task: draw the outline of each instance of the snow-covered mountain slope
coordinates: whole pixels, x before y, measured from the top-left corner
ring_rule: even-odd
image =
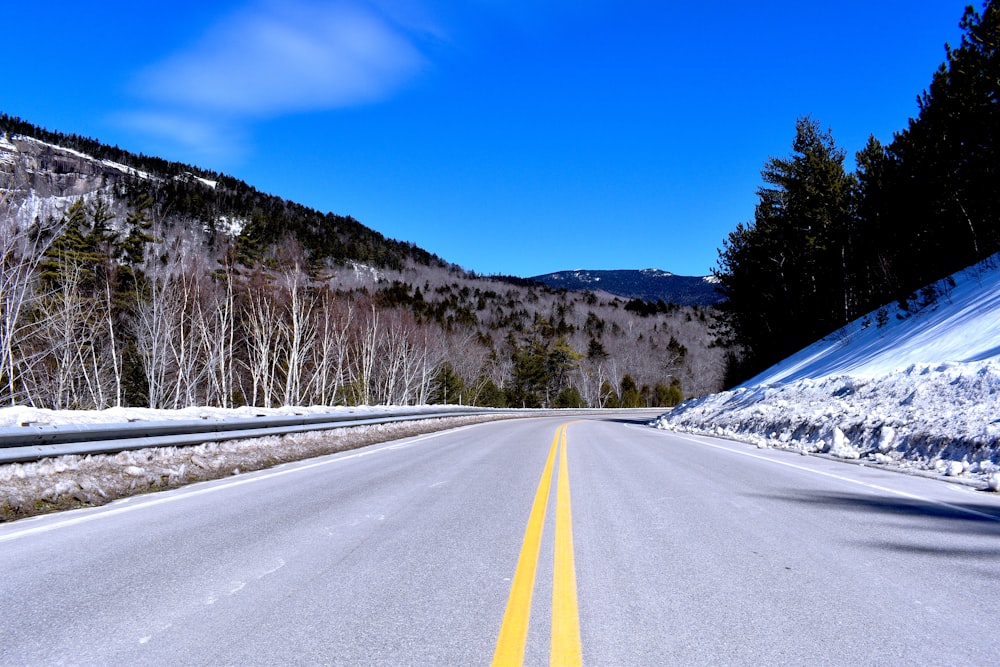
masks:
[[[985,481],[995,491],[1000,485],[1000,254],[925,289],[917,300],[934,301],[923,306],[894,304],[873,312],[783,361],[734,390],[690,401],[658,419],[659,428],[732,437],[763,447],[777,447],[908,468]]]

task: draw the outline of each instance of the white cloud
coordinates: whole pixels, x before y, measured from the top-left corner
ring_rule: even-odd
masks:
[[[136,88],[145,100],[167,106],[240,117],[257,117],[362,104],[385,98],[407,83],[425,67],[426,61],[406,33],[368,5],[341,2],[304,4],[286,1],[257,5],[231,16],[207,32],[192,48],[176,54],[142,72]]]
[[[153,110],[118,113],[114,119],[119,126],[143,135],[158,138],[164,144],[154,148],[171,153],[179,148],[186,159],[229,160],[238,158],[243,152],[244,135],[233,123],[215,122],[193,114],[175,111]],[[170,157],[165,154],[160,157]]]

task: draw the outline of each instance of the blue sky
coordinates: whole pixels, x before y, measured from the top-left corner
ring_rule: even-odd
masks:
[[[251,0],[81,3],[17,3],[4,11],[7,65],[0,95],[0,110],[39,125],[237,176],[259,189],[323,210],[351,216],[390,237],[410,241],[472,271],[526,276],[566,269],[660,268],[684,275],[706,275],[716,263],[718,246],[738,222],[751,220],[764,161],[789,154],[797,116],[812,115],[852,156],[872,133],[885,143],[917,112],[916,99],[944,58],[944,43],[958,44],[965,0],[843,0],[836,3],[773,1],[705,3],[619,0],[345,0]]]

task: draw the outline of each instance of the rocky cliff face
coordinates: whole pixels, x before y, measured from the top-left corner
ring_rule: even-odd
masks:
[[[10,137],[5,135],[0,141],[0,167],[6,177],[15,179],[12,183],[17,188],[32,188],[41,196],[80,196],[91,193],[121,180],[125,176],[148,178],[148,176],[129,167],[106,160],[100,160],[76,151],[45,143],[36,139],[19,136]]]
[[[127,177],[141,177],[139,173],[123,165],[102,161],[78,152],[56,146],[28,137],[3,135],[0,139],[0,213],[13,219],[20,224],[29,224],[37,218],[58,217],[75,201],[82,197],[86,199],[101,193],[112,194],[113,187]]]

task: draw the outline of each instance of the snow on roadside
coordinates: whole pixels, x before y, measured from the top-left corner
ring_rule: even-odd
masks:
[[[446,411],[450,409],[462,409],[462,406],[428,406],[416,407],[378,406],[334,407],[326,406],[263,408],[245,407],[235,408],[191,407],[174,410],[139,408],[111,408],[103,410],[52,410],[20,406],[0,408],[0,428],[31,425],[107,424],[143,421],[204,420],[222,420],[232,418],[249,418],[263,416],[290,416],[320,414],[344,414],[398,410],[417,411]]]
[[[993,490],[1000,490],[1000,254],[938,283],[926,292],[938,297],[921,308],[896,304],[877,310],[797,353],[734,390],[689,401],[656,419],[655,425],[661,429],[738,439],[760,447],[774,447],[923,471],[983,482]]]
[[[187,447],[160,447],[121,452],[116,454],[72,455],[49,458],[35,462],[0,465],[0,523],[53,510],[99,505],[136,494],[173,488],[196,482],[222,478],[279,464],[352,449],[371,444],[504,417],[498,415],[483,415],[347,427],[315,432],[208,443]]]
[[[791,383],[742,388],[689,401],[657,419],[656,426],[661,429],[744,440],[756,446],[788,449],[808,453],[823,453],[841,459],[862,459],[881,464],[928,470],[947,475],[972,477],[987,481],[1000,470],[1000,362],[991,361],[962,364],[914,365],[900,372],[874,378],[839,376],[801,380]]]

